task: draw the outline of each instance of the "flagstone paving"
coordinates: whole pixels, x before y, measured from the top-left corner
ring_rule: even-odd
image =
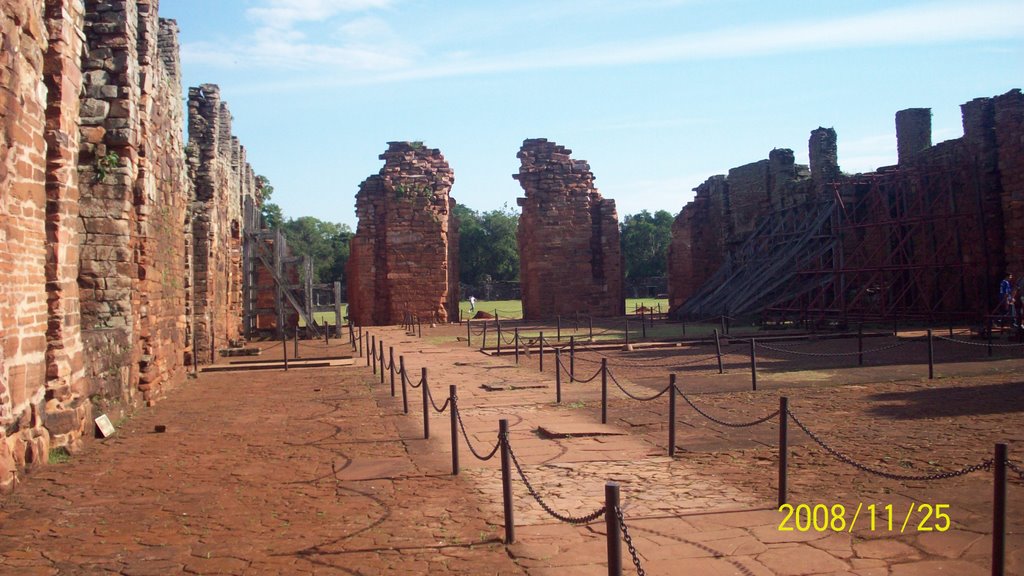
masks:
[[[430,439],[423,439],[421,368],[426,367],[431,399],[440,407],[455,383],[463,425],[477,452],[486,455],[496,444],[499,418],[509,420],[510,443],[526,477],[546,504],[559,514],[580,516],[602,507],[605,482],[620,484],[624,521],[646,574],[837,575],[990,574],[991,472],[981,471],[941,483],[884,480],[843,464],[821,450],[790,421],[790,499],[791,503],[894,506],[898,525],[911,504],[949,504],[949,531],[871,529],[863,517],[853,530],[779,531],[784,515],[776,509],[778,419],[740,430],[711,423],[679,400],[676,457],[667,457],[667,396],[640,404],[612,387],[608,427],[600,425],[600,381],[563,383],[563,403],[557,405],[551,364],[540,374],[535,355],[516,368],[512,356],[491,357],[451,342],[464,328],[424,328],[424,339],[393,327],[370,329],[400,356],[410,376],[405,388],[409,414],[403,412],[401,377],[391,398],[390,373],[381,382],[360,357],[349,367],[202,374],[121,424],[115,437],[92,443],[68,463],[35,468],[11,495],[0,497],[0,574],[471,574],[590,575],[607,573],[605,518],[578,526],[559,522],[542,509],[513,468],[515,543],[503,545],[500,458],[479,461],[460,440],[460,474],[452,476],[449,412],[430,412]],[[965,369],[949,364],[942,380],[911,379],[864,385],[865,373],[832,367],[823,385],[777,375],[768,392],[742,392],[743,374],[693,373],[685,389],[693,403],[721,419],[743,422],[771,414],[783,392],[805,424],[854,459],[888,471],[917,474],[965,466],[990,456],[993,441],[1010,442],[1011,460],[1024,461],[1024,385],[1006,374],[1020,374],[1024,361],[993,362],[982,376],[948,375]],[[1024,484],[1014,477],[1009,486],[1007,574],[1021,574],[1024,566]],[[622,370],[619,382],[634,394],[651,396],[666,379]],[[345,351],[337,341],[330,346],[302,342],[303,359]],[[280,357],[280,344],[264,344],[267,357]],[[635,572],[627,553],[624,573]]]

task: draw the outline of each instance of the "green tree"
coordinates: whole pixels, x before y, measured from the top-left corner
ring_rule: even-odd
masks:
[[[460,222],[459,229],[460,263],[460,281],[466,284],[475,285],[483,284],[488,276],[494,281],[513,281],[518,279],[519,271],[519,258],[516,232],[518,225],[518,216],[506,206],[501,209],[480,213],[462,205],[456,205],[454,212]]]
[[[274,188],[270,183],[268,178],[262,174],[255,177],[257,193],[259,200],[262,219],[263,227],[270,229],[280,228],[284,220],[281,208],[276,204],[269,201],[273,194]]]
[[[347,225],[323,221],[311,216],[304,216],[285,221],[281,227],[283,233],[293,254],[304,255],[313,258],[313,282],[318,283],[329,283],[343,280],[345,267],[349,254],[349,241],[353,233]]]
[[[620,241],[625,263],[625,279],[637,279],[645,277],[662,276],[667,273],[667,253],[671,238],[671,228],[674,220],[672,214],[662,209],[653,214],[645,210],[635,215],[627,215],[620,225]]]

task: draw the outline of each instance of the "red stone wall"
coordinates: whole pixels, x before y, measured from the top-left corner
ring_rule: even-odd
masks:
[[[45,460],[50,440],[41,425],[42,409],[45,399],[47,335],[46,250],[46,147],[45,143],[47,91],[41,82],[48,35],[43,17],[44,1],[0,0],[0,71],[3,81],[0,85],[0,237],[0,489],[10,489],[16,481],[15,468]]]
[[[46,406],[44,412],[44,424],[54,444],[77,448],[81,438],[89,430],[92,406],[88,401],[88,386],[85,379],[84,346],[81,334],[80,294],[77,279],[80,255],[78,158],[80,143],[79,129],[82,81],[81,62],[84,45],[81,34],[84,22],[83,5],[77,0],[47,1],[45,16],[49,37],[44,78],[48,96],[46,134],[47,166],[47,216],[46,220],[48,308]]]
[[[809,137],[810,169],[792,164],[790,151],[774,150],[767,160],[732,169],[727,177],[714,177],[699,188],[694,201],[686,205],[674,223],[670,259],[670,305],[677,309],[713,275],[722,261],[745,243],[759,221],[775,210],[840,193],[850,222],[858,224],[843,238],[847,288],[856,289],[881,268],[928,269],[929,273],[907,272],[904,278],[881,279],[907,314],[925,317],[946,311],[969,311],[979,318],[993,309],[996,286],[1005,272],[1024,273],[1024,125],[1024,99],[1018,89],[1001,96],[975,99],[963,105],[964,137],[930,146],[930,109],[911,109],[897,113],[900,164],[867,174],[846,175],[839,172],[835,131],[819,127]],[[886,224],[896,218],[906,219],[908,225],[894,228]]]
[[[213,350],[227,346],[240,338],[242,331],[242,248],[246,223],[242,213],[246,197],[253,198],[256,190],[254,173],[245,161],[245,151],[231,132],[232,116],[226,103],[221,100],[219,86],[205,84],[189,90],[189,148],[192,155],[190,168],[195,185],[195,201],[192,208],[192,270],[193,284],[191,310],[194,321],[196,351],[200,363],[209,362]]]
[[[193,190],[186,169],[182,128],[184,124],[176,23],[158,18],[156,0],[128,0],[104,3],[78,0],[0,0],[0,100],[0,326],[0,492],[14,486],[19,468],[45,462],[52,446],[79,447],[82,438],[92,435],[93,399],[116,412],[156,400],[166,386],[184,379],[192,296],[191,228]],[[244,190],[254,191],[247,165],[234,176],[216,218],[218,230],[230,230]],[[239,296],[216,312],[227,334],[237,333]],[[220,271],[226,287],[238,276],[229,263]],[[236,262],[239,237],[223,251]],[[244,152],[237,146],[233,161],[244,165]]]
[[[402,323],[406,311],[441,322],[454,321],[458,313],[457,227],[451,215],[456,202],[448,195],[455,176],[439,150],[427,148],[417,142],[389,142],[388,150],[379,157],[386,162],[379,174],[372,176],[362,183],[356,197],[357,231],[351,241],[347,288],[350,318],[359,325],[381,325]]]
[[[604,199],[593,185],[594,177],[587,162],[572,159],[570,150],[544,139],[527,139],[518,154],[521,164],[519,173],[513,176],[524,189],[526,196],[517,200],[522,210],[517,233],[521,267],[520,277],[524,317],[528,319],[541,319],[581,312],[599,316],[624,315],[623,270],[617,214],[614,201]]]
[[[998,151],[998,162],[1002,191],[1002,208],[1005,234],[1004,239],[1005,267],[1018,278],[1024,277],[1024,96],[1019,89],[993,98],[994,103],[995,140]]]

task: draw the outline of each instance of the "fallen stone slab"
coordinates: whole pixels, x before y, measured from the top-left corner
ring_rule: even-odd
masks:
[[[541,437],[548,438],[586,437],[601,436],[616,436],[625,435],[625,432],[608,425],[593,423],[558,422],[541,425],[537,430]]]

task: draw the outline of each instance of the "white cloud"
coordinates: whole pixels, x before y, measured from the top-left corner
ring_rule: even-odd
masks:
[[[317,70],[323,72],[363,72],[401,69],[411,65],[417,50],[403,41],[382,18],[362,16],[335,24],[337,42],[329,43],[313,39],[304,29],[312,23],[332,24],[344,14],[389,7],[393,0],[269,0],[265,5],[247,10],[248,16],[261,24],[249,37],[222,44],[207,42],[187,44],[182,48],[183,60],[210,66],[271,70]]]
[[[363,11],[372,9],[387,8],[392,4],[392,0],[268,0],[263,6],[247,9],[247,16],[265,26],[273,28],[289,28],[300,22],[315,22],[327,20],[341,13]]]
[[[303,84],[306,89],[312,85],[360,85],[538,70],[622,66],[648,63],[748,58],[771,54],[815,52],[842,49],[942,44],[970,40],[993,40],[1024,37],[1024,12],[1016,2],[996,0],[967,3],[925,3],[830,19],[791,20],[656,38],[630,39],[553,50],[542,46],[528,51],[482,55],[474,46],[440,54],[427,54],[422,46],[405,39],[417,36],[396,33],[385,20],[374,17],[362,17],[339,24],[340,43],[300,42],[286,46],[288,35],[277,35],[276,41],[264,40],[264,35],[234,46],[186,46],[186,54],[210,64],[239,61],[253,67],[332,64],[336,73],[318,69],[319,77]],[[296,31],[302,22],[328,20],[346,12],[391,7],[392,0],[271,0],[263,7],[250,10],[250,15],[263,21],[274,30]],[[438,23],[420,22],[429,29],[445,30],[447,20]],[[259,89],[290,88],[290,84],[264,84]],[[274,50],[282,50],[287,57],[275,57]],[[435,18],[449,17],[439,11]],[[222,52],[234,53],[233,59]]]

